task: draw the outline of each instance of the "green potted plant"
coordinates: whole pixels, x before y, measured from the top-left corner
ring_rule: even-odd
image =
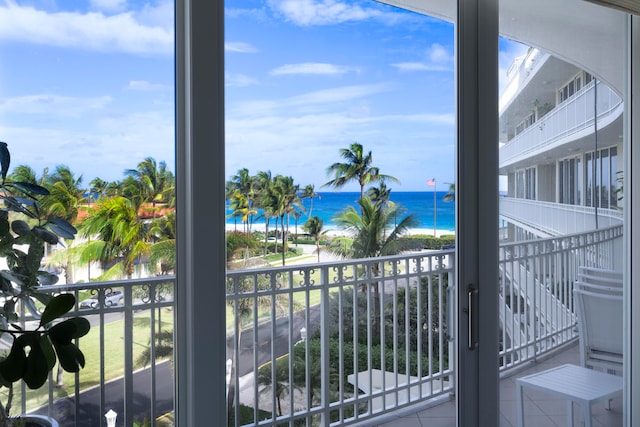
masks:
[[[12,417],[10,413],[12,403],[14,383],[23,380],[29,389],[37,389],[43,386],[57,361],[66,372],[76,372],[85,365],[84,355],[75,343],[76,339],[87,334],[90,328],[89,322],[84,317],[73,317],[61,320],[75,305],[75,297],[71,294],[50,295],[37,290],[42,285],[51,285],[57,283],[58,277],[40,268],[46,243],[54,245],[62,239],[73,239],[77,230],[64,220],[45,216],[40,207],[40,199],[50,194],[46,188],[31,183],[6,181],[10,160],[7,144],[0,141],[0,260],[6,261],[6,269],[0,270],[0,336],[7,342],[7,334],[12,347],[4,356],[0,356],[0,386],[8,388],[7,400],[0,403],[0,427],[27,426],[57,426],[55,420],[46,420],[42,417],[20,416]],[[23,329],[18,323],[20,310],[26,310],[36,319],[37,327]]]

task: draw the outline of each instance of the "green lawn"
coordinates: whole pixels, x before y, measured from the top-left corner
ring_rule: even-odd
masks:
[[[105,381],[109,381],[124,375],[124,320],[118,320],[104,325],[104,363]],[[80,339],[80,348],[85,355],[86,365],[79,373],[80,391],[100,384],[100,326],[94,326],[86,336]],[[135,369],[142,368],[135,361],[148,349],[151,334],[150,327],[150,315],[149,310],[135,315],[133,330],[133,354]],[[27,390],[27,411],[48,404],[48,386],[46,385],[38,390]],[[53,390],[54,399],[68,396],[74,389],[75,375],[64,372],[63,377],[64,386]],[[173,314],[171,309],[161,309],[162,330],[173,330]],[[15,407],[21,399],[20,386],[16,385],[14,400],[14,409],[11,413],[20,413],[19,407]],[[0,391],[0,399],[5,403],[9,390],[3,387]],[[158,331],[158,311],[156,310],[155,326]],[[53,371],[54,379],[57,371],[57,366]]]

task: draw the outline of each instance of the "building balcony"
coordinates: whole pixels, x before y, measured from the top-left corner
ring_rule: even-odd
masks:
[[[500,214],[501,218],[539,236],[554,236],[583,233],[600,228],[606,228],[623,224],[623,211],[619,209],[611,209],[597,208],[591,207],[508,197],[500,197]]]
[[[410,412],[417,421],[431,408],[429,416],[450,421],[455,412],[449,410],[456,382],[453,303],[456,290],[455,250],[413,252],[397,256],[270,268],[227,271],[227,393],[233,397],[232,425],[382,425]],[[80,302],[93,295],[95,304],[81,304],[69,315],[85,315],[91,322],[93,336],[82,337],[81,346],[87,357],[87,365],[79,374],[63,376],[58,384],[55,368],[47,387],[37,395],[19,389],[17,406],[22,411],[53,415],[64,426],[106,426],[104,414],[111,409],[118,413],[118,425],[132,425],[146,421],[158,426],[172,425],[173,391],[172,345],[175,278],[166,276],[147,279],[43,287],[46,292],[72,292]],[[500,346],[499,363],[504,389],[513,381],[509,375],[568,348],[570,361],[577,363],[575,317],[570,296],[578,265],[613,268],[612,247],[621,244],[622,226],[578,235],[500,245]],[[105,298],[113,290],[122,290],[123,297],[119,302]]]
[[[623,105],[622,100],[615,92],[605,85],[600,83],[596,85],[593,80],[573,96],[557,106],[529,127],[511,139],[500,148],[499,155],[499,165],[501,173],[505,174],[518,168],[539,164],[546,164],[553,160],[562,158],[578,152],[592,151],[594,147],[594,104],[597,104],[597,127],[600,141],[606,141],[609,145],[620,140],[621,128],[612,124],[622,121]]]

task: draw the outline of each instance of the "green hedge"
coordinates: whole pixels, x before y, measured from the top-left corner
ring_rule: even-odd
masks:
[[[439,250],[446,246],[455,244],[455,235],[444,235],[441,237],[436,237],[428,235],[412,235],[401,238],[405,243],[409,249],[416,250],[426,249],[433,250]]]

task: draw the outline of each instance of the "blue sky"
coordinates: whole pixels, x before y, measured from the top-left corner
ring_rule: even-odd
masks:
[[[310,0],[228,0],[226,10],[226,56],[227,176],[246,166],[252,174],[260,170],[293,176],[300,185],[314,184],[318,190],[327,179],[325,168],[339,159],[339,150],[357,140],[374,153],[374,162],[384,173],[398,177],[402,183],[390,185],[395,191],[428,190],[425,180],[435,177],[441,190],[454,179],[454,25],[370,1]],[[173,165],[173,1],[96,0],[86,1],[38,0],[24,1],[0,0],[0,140],[9,143],[14,165],[28,163],[39,172],[44,168],[66,163],[88,183],[95,175],[107,180],[120,180],[124,169],[131,168],[148,155]],[[524,48],[510,43],[501,43],[501,69]]]

